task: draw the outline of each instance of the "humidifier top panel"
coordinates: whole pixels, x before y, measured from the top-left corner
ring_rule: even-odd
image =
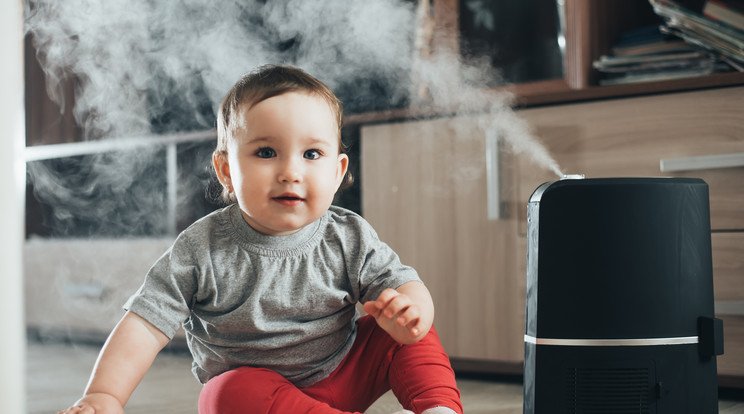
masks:
[[[656,178],[603,178],[599,179],[565,180],[544,184],[533,194],[528,211],[528,254],[533,257],[538,287],[537,298],[538,319],[537,328],[539,337],[576,338],[628,338],[696,335],[698,316],[713,316],[709,207],[707,183],[698,179]]]
[[[669,185],[692,184],[707,185],[702,179],[694,178],[648,177],[629,177],[607,178],[586,178],[582,175],[572,175],[558,181],[547,182],[537,187],[531,196],[529,202],[539,202],[546,191],[558,189],[567,186],[571,187],[580,186],[599,186],[630,185],[636,186],[645,185]]]

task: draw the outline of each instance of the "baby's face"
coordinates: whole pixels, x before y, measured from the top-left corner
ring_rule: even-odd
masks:
[[[228,145],[227,165],[229,177],[244,218],[255,230],[268,235],[284,235],[293,233],[322,216],[331,204],[348,166],[348,156],[339,153],[339,139],[336,119],[328,103],[318,96],[296,92],[290,92],[267,99],[249,108],[242,106],[238,115],[239,126],[234,137]]]

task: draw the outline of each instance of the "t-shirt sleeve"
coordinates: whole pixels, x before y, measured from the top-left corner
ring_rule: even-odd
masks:
[[[155,263],[148,272],[143,283],[137,292],[131,296],[124,306],[124,309],[135,313],[145,319],[172,339],[175,334],[182,324],[190,315],[190,310],[197,287],[197,267],[187,240],[179,239]]]
[[[380,293],[387,288],[395,289],[408,282],[415,281],[422,282],[417,273],[412,267],[402,264],[399,257],[393,249],[381,240],[368,223],[362,229],[362,244],[363,261],[359,278],[361,299],[362,303],[372,300],[376,300]]]

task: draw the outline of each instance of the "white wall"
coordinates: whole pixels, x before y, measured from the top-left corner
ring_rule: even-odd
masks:
[[[0,377],[0,398],[3,413],[25,413],[25,338],[23,297],[22,252],[24,214],[25,164],[22,157],[25,142],[23,52],[23,29],[22,0],[2,1],[0,8],[0,54],[4,62],[0,67],[0,194],[2,198],[0,204],[0,264],[2,283],[0,290],[0,331],[2,335],[0,342],[0,363],[3,373]]]

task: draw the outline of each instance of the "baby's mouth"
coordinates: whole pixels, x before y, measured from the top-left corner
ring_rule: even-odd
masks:
[[[293,206],[298,204],[304,201],[303,198],[295,194],[283,194],[272,199],[277,202],[284,205],[289,206]]]

